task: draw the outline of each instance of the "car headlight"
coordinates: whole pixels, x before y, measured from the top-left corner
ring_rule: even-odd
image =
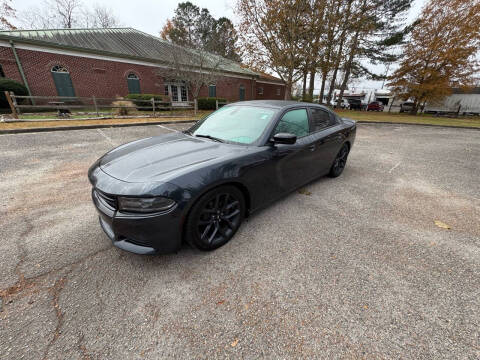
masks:
[[[118,197],[119,208],[121,211],[145,213],[165,211],[171,208],[175,205],[175,201],[167,198],[161,197],[138,198],[130,197]]]

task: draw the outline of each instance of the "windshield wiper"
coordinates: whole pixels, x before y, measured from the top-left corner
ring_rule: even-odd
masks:
[[[207,138],[215,141],[223,143],[224,141],[221,139],[214,137],[210,135],[196,134],[193,136],[198,137]]]

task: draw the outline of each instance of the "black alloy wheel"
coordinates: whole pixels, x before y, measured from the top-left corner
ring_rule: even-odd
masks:
[[[344,144],[340,150],[330,170],[329,176],[334,178],[340,176],[345,168],[349,152],[349,148],[348,144]]]
[[[186,239],[189,243],[202,250],[213,250],[227,243],[234,235],[240,226],[243,220],[245,211],[245,201],[242,192],[237,188],[233,186],[222,186],[208,192],[201,197],[193,207],[187,220],[186,231]]]

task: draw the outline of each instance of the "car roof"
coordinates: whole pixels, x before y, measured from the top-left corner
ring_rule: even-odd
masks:
[[[232,103],[227,105],[230,106],[234,105],[237,106],[257,106],[268,107],[272,108],[281,109],[298,106],[307,106],[320,108],[330,110],[326,107],[322,105],[313,103],[305,102],[300,102],[292,100],[250,100],[248,101],[244,101]]]

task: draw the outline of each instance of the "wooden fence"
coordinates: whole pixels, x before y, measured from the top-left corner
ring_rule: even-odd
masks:
[[[105,117],[104,111],[115,112],[119,115],[126,114],[134,110],[145,112],[144,116],[159,117],[169,117],[174,113],[175,117],[182,116],[191,116],[193,111],[193,116],[197,116],[198,106],[196,100],[187,102],[177,103],[170,101],[155,100],[153,97],[149,99],[111,98],[83,97],[38,96],[20,96],[6,91],[5,95],[12,112],[13,118],[19,120],[19,114],[53,111],[57,113],[57,118],[67,119],[75,112],[87,112],[92,113],[98,117]],[[216,110],[227,103],[216,100]],[[112,117],[112,113],[107,117]]]

